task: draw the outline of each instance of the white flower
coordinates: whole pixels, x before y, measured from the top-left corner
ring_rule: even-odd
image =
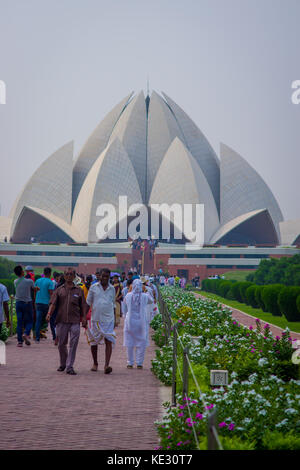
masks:
[[[260,358],[258,362],[258,364],[261,368],[262,367],[267,364],[268,364],[268,360],[265,358]]]
[[[261,410],[257,413],[260,415],[261,415],[265,416],[267,413],[267,411],[263,409],[264,410]]]
[[[290,414],[297,414],[298,412],[298,411],[292,408],[289,408],[285,410],[285,413]]]
[[[245,418],[243,421],[243,423],[247,424],[251,422],[253,420],[249,418]]]

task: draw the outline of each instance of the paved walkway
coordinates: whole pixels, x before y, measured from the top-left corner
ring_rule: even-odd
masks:
[[[79,373],[76,377],[55,371],[59,365],[58,352],[51,339],[44,340],[38,345],[32,342],[31,346],[16,347],[16,338],[10,338],[7,343],[7,366],[0,366],[0,449],[55,449],[154,450],[158,441],[154,423],[161,415],[160,383],[150,371],[151,360],[154,356],[155,345],[152,341],[147,351],[143,370],[127,370],[126,365],[126,350],[123,346],[122,323],[117,329],[117,343],[112,355],[111,365],[114,371],[109,375],[103,374],[104,358],[104,346],[100,346],[98,362],[101,369],[97,372],[90,372],[92,363],[90,353],[82,328],[74,369]]]
[[[257,317],[252,316],[232,307],[221,303],[222,306],[229,308],[232,312],[232,317],[237,320],[243,325],[248,326],[252,325],[254,330],[255,328],[256,330],[256,323],[255,321]],[[281,336],[283,329],[275,325],[273,325],[269,323],[271,328],[271,331],[274,337],[279,336]],[[290,337],[293,339],[299,339],[300,341],[300,333],[296,333],[290,332]],[[196,298],[210,299],[208,297],[195,293]],[[261,322],[262,328],[267,322],[261,320]]]

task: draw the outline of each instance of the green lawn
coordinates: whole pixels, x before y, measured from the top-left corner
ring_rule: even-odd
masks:
[[[235,280],[240,282],[241,281],[245,281],[248,274],[253,273],[256,271],[254,270],[230,270],[232,271],[228,271],[223,274],[226,280]]]
[[[243,303],[233,300],[229,300],[215,294],[209,293],[199,289],[194,291],[208,298],[210,298],[227,305],[230,307],[235,308],[255,317],[284,329],[284,328],[288,327],[291,331],[295,332],[300,333],[300,322],[288,322],[284,316],[279,317],[275,316],[268,312],[264,312],[260,309],[257,309]],[[254,322],[255,325],[255,319]]]

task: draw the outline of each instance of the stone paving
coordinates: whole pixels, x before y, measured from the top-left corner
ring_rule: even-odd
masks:
[[[228,308],[232,311],[232,317],[237,320],[243,325],[248,326],[252,325],[254,330],[255,328],[256,330],[256,323],[255,321],[257,317],[252,316],[232,307],[229,306],[225,304],[220,304]],[[277,326],[273,325],[269,323],[270,325],[273,336],[281,336],[283,329]],[[300,333],[290,332],[290,337],[293,339],[299,339],[300,341]],[[200,297],[204,299],[208,299],[208,297],[203,296],[200,294],[195,293],[195,295],[198,299]],[[267,322],[261,320],[261,322],[262,328]]]
[[[90,372],[92,362],[89,348],[82,328],[74,369],[79,375],[72,376],[56,371],[59,365],[58,350],[53,344],[49,330],[48,339],[42,340],[40,344],[23,345],[23,348],[17,348],[16,338],[10,338],[7,343],[7,366],[0,366],[0,388],[1,392],[0,411],[0,449],[56,449],[153,450],[158,444],[154,421],[161,417],[161,385],[150,370],[151,360],[154,356],[155,344],[151,341],[147,350],[143,370],[126,369],[126,350],[123,346],[123,329],[121,324],[117,329],[117,343],[112,355],[111,364],[113,373],[108,375],[103,374],[104,358],[104,345],[98,348],[99,372]]]

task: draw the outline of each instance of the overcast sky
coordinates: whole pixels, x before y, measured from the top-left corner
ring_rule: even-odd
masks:
[[[243,156],[262,176],[273,192],[282,210],[285,219],[300,218],[300,105],[291,104],[292,82],[300,77],[300,0],[49,0],[0,0],[0,80],[5,81],[7,88],[7,105],[0,105],[0,151],[1,173],[0,194],[1,214],[7,216],[17,195],[32,174],[47,157],[65,143],[74,139],[76,155],[97,124],[114,105],[132,91],[146,90],[147,74],[150,78],[150,90],[164,91],[187,112],[206,136],[218,154],[220,142],[224,142]]]

